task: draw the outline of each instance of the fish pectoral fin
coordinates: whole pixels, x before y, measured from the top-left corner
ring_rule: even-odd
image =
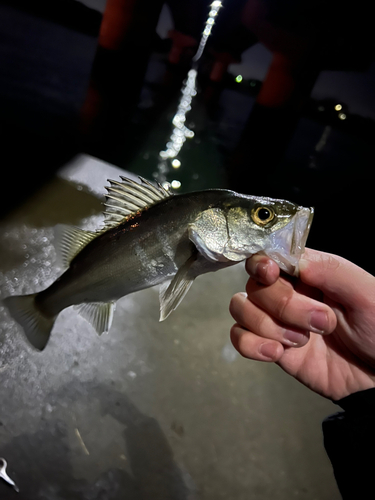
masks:
[[[98,236],[98,233],[82,230],[82,229],[64,224],[58,224],[54,229],[54,244],[57,256],[57,260],[59,265],[64,268],[69,267],[70,263],[77,254],[91,241]]]
[[[96,302],[94,303],[85,303],[74,306],[74,309],[85,319],[90,323],[99,335],[103,333],[108,333],[111,326],[115,309],[115,303],[113,302],[101,303],[103,302]]]
[[[160,304],[160,317],[159,321],[163,321],[176,309],[183,299],[193,283],[195,276],[190,273],[191,267],[197,259],[197,253],[195,252],[179,269],[174,277],[171,281],[168,281],[160,286],[159,296]]]

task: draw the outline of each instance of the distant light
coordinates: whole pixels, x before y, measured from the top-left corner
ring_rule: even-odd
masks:
[[[165,190],[169,191],[171,187],[171,184],[169,182],[165,181],[162,185]]]
[[[171,163],[173,168],[177,169],[178,168],[181,166],[181,163],[178,159],[174,159]]]
[[[242,82],[243,78],[242,75],[237,75],[235,79],[236,82],[238,83]]]
[[[347,118],[347,117],[345,113],[339,113],[339,116],[338,114],[339,119],[344,120]]]
[[[194,132],[188,129],[184,124],[186,120],[186,114],[191,108],[191,102],[193,97],[196,93],[195,85],[196,81],[197,72],[195,69],[191,69],[188,73],[187,79],[182,90],[182,96],[176,113],[172,121],[174,128],[171,135],[170,140],[166,145],[167,150],[159,152],[160,158],[164,160],[168,158],[175,158],[178,154],[187,138],[191,138],[194,137]]]
[[[256,82],[255,81],[251,81],[250,84],[251,87],[255,87],[256,86]]]
[[[341,104],[337,104],[335,107],[336,112],[337,111],[341,111],[342,109],[342,105]]]
[[[319,110],[321,112],[325,110],[324,106],[319,106],[318,108],[318,112]]]
[[[222,6],[222,2],[218,0],[216,0],[212,2],[211,7],[216,8],[220,8]]]
[[[181,182],[177,180],[173,180],[171,183],[171,187],[174,189],[179,189],[181,186]]]

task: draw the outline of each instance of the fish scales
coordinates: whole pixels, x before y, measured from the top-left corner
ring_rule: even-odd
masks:
[[[97,233],[92,233],[75,228],[60,227],[59,232],[61,255],[67,269],[50,287],[36,294],[5,298],[5,303],[13,316],[23,327],[28,338],[37,349],[43,349],[48,339],[55,319],[59,312],[74,304],[82,316],[89,320],[99,333],[109,330],[116,300],[125,295],[156,285],[162,285],[160,292],[161,320],[166,318],[179,304],[197,276],[235,264],[257,252],[263,252],[275,259],[283,270],[290,273],[298,273],[298,260],[303,250],[312,219],[313,210],[298,206],[288,201],[239,194],[228,190],[216,189],[170,196],[162,187],[157,188],[141,178],[141,185],[124,178],[122,183],[111,181],[112,186],[116,184],[116,196],[112,195],[114,187],[107,188],[112,201],[107,207],[105,228]],[[129,206],[138,209],[127,216],[123,217]]]
[[[188,223],[195,218],[197,214],[210,204],[215,203],[215,192],[201,192],[194,200],[195,210],[192,210],[192,203],[187,203],[184,196],[168,198],[137,214],[122,224],[101,234],[94,239],[73,259],[68,270],[46,290],[41,292],[36,299],[39,307],[50,316],[55,316],[63,309],[71,305],[84,302],[111,301],[144,288],[160,284],[168,276],[174,274],[176,269],[190,257],[194,246],[188,238],[182,239],[183,234],[187,232]],[[155,276],[150,276],[151,265],[144,266],[145,257],[150,261],[156,258],[163,263],[163,269]],[[172,262],[164,251],[165,247],[176,249]],[[158,239],[155,235],[155,226],[164,236],[164,241]],[[142,247],[142,254],[138,251]]]

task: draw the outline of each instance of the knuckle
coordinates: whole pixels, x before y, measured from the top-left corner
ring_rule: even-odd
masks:
[[[255,333],[263,337],[268,335],[266,334],[269,333],[269,324],[268,317],[265,313],[261,313],[257,315],[254,315],[252,319],[253,323],[252,328],[254,332]]]
[[[251,349],[249,349],[249,347],[246,341],[246,337],[243,335],[241,335],[238,339],[238,343],[237,345],[238,351],[242,357],[247,358],[251,358]]]
[[[330,254],[323,254],[319,256],[320,263],[319,261],[320,268],[319,271],[322,281],[323,286],[326,286],[327,281],[332,274],[337,272],[343,264],[337,256]]]
[[[322,269],[323,273],[330,271],[330,272],[334,271],[334,272],[338,270],[342,265],[338,257],[331,254],[327,254],[325,259],[322,255]]]
[[[291,293],[284,294],[280,296],[275,305],[275,313],[278,319],[282,321],[284,320],[287,315],[290,304],[292,297],[292,290]]]
[[[366,274],[361,282],[363,286],[358,294],[359,300],[357,301],[361,303],[361,308],[372,313],[373,316],[375,309],[375,279],[373,276],[369,276],[366,272]]]
[[[361,309],[365,311],[367,311],[371,313],[374,313],[375,303],[375,294],[363,294],[361,297]]]

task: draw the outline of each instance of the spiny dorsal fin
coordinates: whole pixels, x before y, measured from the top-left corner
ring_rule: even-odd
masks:
[[[153,205],[167,197],[174,196],[169,192],[160,184],[156,187],[146,180],[139,176],[141,183],[138,183],[128,178],[121,176],[122,182],[109,179],[110,187],[105,187],[108,192],[105,204],[106,209],[104,213],[105,219],[105,230],[114,227],[128,219],[133,214]]]
[[[60,266],[64,268],[69,267],[70,263],[77,254],[91,241],[98,236],[98,232],[94,233],[89,231],[86,231],[76,227],[63,224],[59,224],[54,228],[55,245],[57,260]]]

